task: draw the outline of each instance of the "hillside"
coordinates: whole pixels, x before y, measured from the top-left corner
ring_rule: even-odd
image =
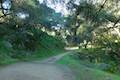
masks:
[[[34,46],[32,46],[31,51],[29,48],[29,50],[22,48],[16,48],[9,42],[4,39],[0,39],[0,64],[9,64],[9,63],[18,61],[23,60],[30,60],[36,58],[42,59],[43,58],[51,56],[56,54],[56,55],[61,52],[63,51],[63,47],[64,45],[61,41],[54,37],[50,36],[46,33],[41,31],[39,31],[39,34],[42,36],[39,36],[39,40],[35,42],[36,44],[34,45],[36,45],[35,49],[34,48]],[[29,45],[30,48],[30,46],[32,45]],[[34,49],[33,51],[32,49]],[[60,44],[62,45],[59,45]]]

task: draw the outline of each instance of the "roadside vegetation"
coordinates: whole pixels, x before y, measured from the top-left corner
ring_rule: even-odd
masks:
[[[30,49],[28,50],[22,47],[21,48],[17,48],[19,44],[20,45],[22,44],[18,43],[20,44],[17,43],[17,45],[14,43],[15,46],[13,47],[11,43],[10,43],[4,39],[1,39],[0,42],[0,64],[9,64],[17,61],[26,60],[41,59],[49,57],[53,55],[56,55],[60,53],[64,52],[63,45],[64,47],[64,43],[63,43],[58,39],[54,37],[50,36],[49,35],[45,33],[40,31],[41,36],[42,35],[39,39],[36,44],[33,43],[33,45],[29,45]],[[18,38],[18,36],[15,37]],[[61,43],[61,45],[58,44]],[[32,44],[32,43],[28,43],[31,44]],[[36,46],[35,48],[33,47]],[[33,49],[35,50],[32,50]]]
[[[69,54],[71,55],[64,56],[61,60],[57,61],[57,64],[61,64],[62,65],[67,66],[72,70],[73,74],[74,76],[75,74],[76,79],[74,80],[120,80],[119,74],[116,75],[112,73],[109,73],[101,69],[102,68],[104,67],[104,63],[103,65],[98,65],[91,63],[87,60],[82,60],[78,59],[78,56],[76,59],[76,53],[72,52],[74,53]]]
[[[100,78],[104,80],[104,76],[110,75],[112,79],[120,80],[119,77],[112,75],[113,74],[120,75],[120,0],[11,0],[0,0],[0,64],[7,64],[13,62],[24,60],[41,59],[54,55],[56,55],[63,51],[64,51],[64,47],[77,47],[79,48],[75,54],[71,56],[65,56],[60,62],[60,63],[65,64],[71,67],[76,73],[75,73],[78,77],[78,79],[80,79],[87,80],[84,75],[84,70],[88,68],[88,73],[90,70],[89,76],[86,78],[91,78],[91,80],[100,80]],[[86,67],[84,69],[82,65]],[[93,73],[96,76],[92,76]],[[109,80],[108,76],[106,80]],[[80,69],[83,68],[83,71]],[[80,74],[81,77],[78,76]]]

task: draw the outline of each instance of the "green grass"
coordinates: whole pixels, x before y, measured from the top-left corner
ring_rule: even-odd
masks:
[[[64,50],[56,48],[53,49],[49,48],[51,49],[41,48],[35,51],[33,56],[32,59],[39,59],[39,60],[53,56],[64,52]]]
[[[105,72],[98,69],[92,68],[87,67],[81,64],[80,63],[79,61],[75,59],[71,56],[68,55],[64,57],[56,63],[60,64],[65,65],[71,68],[71,69],[75,75],[76,76],[76,80],[120,80],[120,77],[116,75]]]

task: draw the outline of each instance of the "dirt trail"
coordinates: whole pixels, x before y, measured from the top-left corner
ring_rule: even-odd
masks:
[[[38,61],[26,62],[19,63],[8,66],[0,69],[0,80],[74,80],[74,77],[69,68],[67,68],[67,67],[55,64],[54,65],[55,61],[57,61],[58,60],[65,55],[70,54],[68,53],[63,53],[65,54],[60,54],[60,55],[49,58],[42,61]]]

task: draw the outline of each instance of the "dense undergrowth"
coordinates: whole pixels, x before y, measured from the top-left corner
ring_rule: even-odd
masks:
[[[39,36],[38,33],[36,35],[34,31],[34,34],[36,36],[30,36],[32,39],[29,39],[27,35],[28,42],[27,44],[25,40],[27,39],[23,39],[26,37],[22,36],[26,34],[21,35],[21,33],[20,33],[17,35],[13,37],[12,35],[10,39],[10,35],[9,37],[6,38],[8,39],[2,38],[0,40],[0,64],[9,64],[17,61],[26,60],[36,59],[36,58],[40,59],[45,58],[50,56],[55,55],[63,51],[63,47],[64,45],[60,40],[55,37],[50,36],[44,32],[40,31],[39,32]],[[33,39],[34,38],[34,41],[29,41]],[[28,47],[27,45],[28,43]],[[59,45],[60,44],[62,45]]]
[[[120,68],[119,61],[114,55],[115,55],[112,51],[112,53],[104,49],[100,48],[91,48],[87,49],[83,49],[79,50],[75,56],[74,57],[79,60],[81,61],[81,63],[85,65],[94,68],[92,67],[97,68],[108,72],[113,73],[119,74],[120,73],[120,69],[119,66]],[[88,65],[91,64],[93,65]]]

